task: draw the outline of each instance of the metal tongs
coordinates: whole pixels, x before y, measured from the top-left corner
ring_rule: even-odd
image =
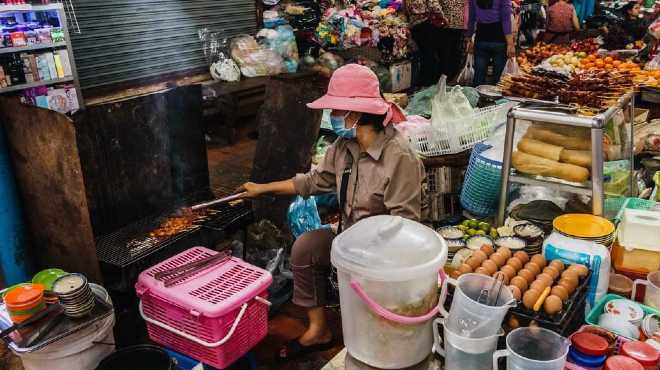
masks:
[[[490,287],[491,288],[485,288],[481,290],[479,295],[476,302],[490,306],[496,306],[500,296],[502,288],[504,285],[504,278],[502,274],[498,274],[494,279]]]
[[[189,209],[193,211],[210,207],[214,205],[231,202],[234,201],[242,199],[245,195],[247,193],[244,192],[240,193],[221,198],[191,206]]]
[[[231,259],[231,251],[224,251],[217,254],[197,260],[170,270],[162,271],[155,274],[154,277],[156,280],[163,281],[165,287],[170,287],[200,272],[222,264]]]

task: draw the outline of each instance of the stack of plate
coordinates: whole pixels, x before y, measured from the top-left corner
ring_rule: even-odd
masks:
[[[513,228],[514,233],[517,237],[521,238],[526,241],[525,252],[530,256],[542,253],[542,247],[544,239],[544,233],[542,228],[531,222],[526,222],[521,224],[517,225]]]
[[[77,318],[83,317],[91,313],[95,306],[95,297],[85,276],[81,274],[67,274],[56,279],[52,286],[53,292],[58,296],[60,304],[63,306],[65,314],[70,317]]]
[[[593,242],[604,246],[610,248],[615,239],[615,228],[614,224],[605,218],[588,214],[566,214],[556,218],[553,222],[553,228],[555,232],[571,238]]]
[[[456,227],[452,226],[446,226],[438,229],[437,232],[446,240],[448,247],[448,261],[452,261],[455,254],[459,249],[465,248],[466,244],[463,238],[465,234],[462,230]]]

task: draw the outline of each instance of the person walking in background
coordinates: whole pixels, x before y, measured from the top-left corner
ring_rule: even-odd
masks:
[[[646,34],[648,25],[643,18],[640,17],[641,5],[638,1],[632,1],[621,7],[621,12],[624,18],[622,26],[626,33],[630,38],[630,42],[633,42],[637,40],[641,40]]]
[[[574,6],[566,0],[558,0],[548,8],[548,21],[545,33],[541,38],[545,43],[566,44],[570,43],[570,37],[571,33],[580,29],[580,23]]]
[[[412,37],[419,49],[421,57],[421,70],[420,85],[429,86],[435,84],[444,73],[451,81],[458,73],[463,61],[465,45],[463,36],[465,25],[465,0],[403,0],[411,28]]]
[[[466,35],[471,38],[474,34],[474,41],[470,42],[469,50],[474,53],[475,67],[474,85],[478,86],[486,83],[488,68],[492,63],[494,84],[498,82],[506,63],[507,59],[515,57],[515,46],[512,33],[512,0],[470,0],[468,27]]]

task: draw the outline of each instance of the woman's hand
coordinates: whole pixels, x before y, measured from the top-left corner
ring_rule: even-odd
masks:
[[[240,199],[251,199],[256,198],[268,192],[267,191],[264,184],[260,184],[248,182],[236,189],[236,193],[243,193]]]
[[[508,43],[507,46],[507,51],[506,49],[507,57],[510,58],[514,58],[516,55],[516,50],[514,45],[512,44],[514,43]]]

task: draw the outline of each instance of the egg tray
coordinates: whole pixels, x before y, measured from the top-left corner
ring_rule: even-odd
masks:
[[[564,305],[563,310],[552,316],[545,313],[542,307],[538,312],[536,312],[523,306],[521,302],[514,308],[510,309],[509,314],[514,316],[519,322],[520,326],[528,326],[531,321],[535,321],[540,326],[544,328],[549,329],[563,335],[568,335],[583,325],[587,294],[591,272],[590,270],[586,277],[582,278],[576,289]],[[509,318],[508,316],[505,322],[508,322]]]

